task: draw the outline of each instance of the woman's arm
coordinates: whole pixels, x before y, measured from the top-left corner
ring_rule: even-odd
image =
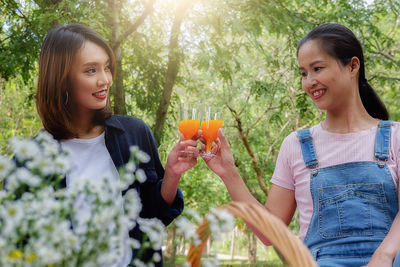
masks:
[[[168,205],[172,205],[176,195],[180,178],[183,173],[191,168],[196,165],[198,156],[197,141],[193,140],[185,140],[182,134],[179,141],[175,146],[174,146],[169,155],[165,166],[165,170],[164,177],[161,187],[161,194],[163,198]]]
[[[262,206],[251,194],[242,179],[234,163],[234,159],[227,140],[220,129],[218,132],[217,146],[213,151],[217,155],[209,160],[205,159],[206,163],[212,171],[218,175],[223,181],[233,201],[246,202],[250,202]],[[285,224],[289,224],[293,216],[296,206],[294,191],[273,184],[268,195],[266,205],[265,203],[265,208],[274,215],[281,219]],[[271,245],[267,238],[257,231],[255,227],[247,223],[262,242],[266,245]]]
[[[389,232],[385,238],[377,249],[372,256],[370,261],[366,267],[392,267],[394,259],[397,253],[400,249],[400,213],[398,213],[393,222]]]

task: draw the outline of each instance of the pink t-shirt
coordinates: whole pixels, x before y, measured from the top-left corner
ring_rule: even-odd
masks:
[[[276,185],[295,191],[295,197],[299,213],[300,229],[299,237],[303,240],[305,237],[313,211],[312,199],[310,189],[310,169],[306,168],[303,158],[300,144],[298,140],[296,132],[293,132],[284,139],[277,159],[276,166],[271,182]],[[355,133],[341,134],[329,132],[325,130],[319,124],[312,127],[310,130],[320,169],[322,168],[348,162],[365,161],[376,161],[374,154],[374,148],[377,126],[372,128]],[[397,188],[398,186],[400,172],[399,168],[400,160],[400,122],[394,122],[392,126],[391,133],[389,159],[387,163]]]

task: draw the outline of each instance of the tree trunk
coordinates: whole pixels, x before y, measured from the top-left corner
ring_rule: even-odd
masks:
[[[284,257],[277,248],[273,246],[274,251],[276,252],[281,261],[284,266],[288,266],[288,263]]]
[[[175,240],[176,236],[176,230],[177,228],[175,224],[173,223],[168,229],[167,233],[167,237],[166,248],[164,254],[165,260],[165,264],[168,266],[174,266],[176,253],[177,249],[177,244]]]
[[[168,109],[173,89],[174,84],[178,73],[181,54],[179,51],[179,47],[178,40],[180,33],[180,27],[188,9],[193,5],[194,0],[183,1],[182,5],[178,7],[175,13],[176,14],[172,25],[169,45],[169,49],[168,62],[164,85],[161,99],[157,110],[156,119],[153,130],[157,143],[160,143]]]
[[[111,0],[108,3],[112,14],[111,19],[112,19],[111,23],[112,35],[112,46],[113,52],[115,56],[116,70],[116,75],[114,79],[113,85],[114,107],[114,114],[126,114],[125,98],[123,81],[122,64],[122,52],[120,44],[116,42],[120,39],[119,13],[119,9],[117,5],[117,1]]]
[[[254,233],[248,227],[247,237],[248,235],[248,259],[250,264],[252,264],[256,263],[257,259],[257,239]]]
[[[122,59],[122,51],[120,47],[119,47],[114,50],[114,52],[116,60],[116,75],[114,83],[114,114],[118,114],[125,115],[127,114],[125,98],[124,84],[123,81]]]
[[[235,242],[236,230],[236,226],[232,232],[231,245],[230,249],[231,259],[232,261],[234,258]]]
[[[145,19],[153,10],[153,5],[156,0],[150,0],[147,5],[141,16],[133,23],[129,27],[122,35],[119,23],[119,7],[116,0],[109,0],[108,3],[112,14],[109,18],[111,22],[112,36],[111,45],[115,56],[116,66],[116,76],[114,80],[113,92],[114,98],[114,110],[113,108],[115,114],[126,114],[127,112],[126,108],[125,95],[123,80],[122,57],[123,52],[121,46],[124,40],[130,35],[137,30],[138,27],[143,23]]]

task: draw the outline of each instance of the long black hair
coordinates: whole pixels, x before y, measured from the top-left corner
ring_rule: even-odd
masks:
[[[369,84],[365,77],[365,71],[363,51],[360,43],[352,31],[344,26],[339,24],[327,23],[329,24],[323,24],[318,26],[309,32],[306,36],[302,38],[297,47],[297,54],[298,54],[300,47],[309,40],[316,40],[320,42],[321,49],[322,49],[328,54],[338,60],[343,65],[347,65],[353,57],[357,57],[360,61],[359,78],[358,82],[359,88],[359,93],[363,104],[369,115],[375,118],[383,120],[388,120],[389,116],[387,109],[379,97],[374,90]]]

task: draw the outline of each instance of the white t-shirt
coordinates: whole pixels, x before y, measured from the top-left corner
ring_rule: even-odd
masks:
[[[75,181],[83,179],[89,179],[94,182],[101,180],[99,179],[107,178],[112,183],[119,183],[119,175],[105,144],[105,137],[104,132],[102,134],[94,138],[88,139],[73,139],[63,140],[60,142],[63,150],[67,150],[71,153],[69,155],[71,166],[71,172],[67,175],[66,180],[67,188],[71,190],[71,186]],[[126,267],[131,260],[132,252],[128,245],[127,246],[126,252],[122,261],[116,264],[105,266],[103,267]],[[77,216],[85,216],[85,212],[87,212],[81,198],[78,198],[73,205],[80,208],[76,215]],[[119,195],[120,201],[123,195],[119,194]],[[127,236],[127,241],[129,237]]]
[[[307,232],[313,211],[313,206],[310,188],[310,169],[306,168],[296,132],[292,132],[283,142],[278,156],[274,173],[271,182],[276,185],[295,191],[295,197],[299,213],[300,229],[299,237],[303,240]],[[318,162],[319,168],[336,165],[348,162],[365,161],[376,161],[374,156],[375,138],[377,130],[377,126],[355,133],[341,134],[329,132],[325,130],[319,124],[314,126],[310,130]],[[400,160],[400,123],[394,122],[392,126],[389,153],[389,158],[387,164],[389,168],[396,187],[398,187],[400,172],[399,168]]]

